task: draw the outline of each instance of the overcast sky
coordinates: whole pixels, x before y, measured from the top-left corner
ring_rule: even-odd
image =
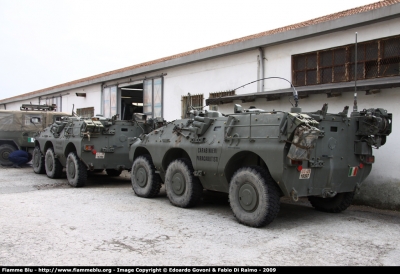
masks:
[[[259,0],[81,0],[0,0],[0,99],[6,98],[124,67],[199,48],[304,21],[329,14],[372,3],[379,0],[289,0],[283,1]]]

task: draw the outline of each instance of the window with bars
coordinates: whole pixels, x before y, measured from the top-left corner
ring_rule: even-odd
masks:
[[[182,96],[181,101],[182,101],[182,105],[181,118],[187,118],[191,115],[188,114],[191,109],[202,110],[204,106],[203,105],[203,94],[198,94],[196,95],[186,96]]]
[[[355,69],[355,44],[345,46],[292,56],[292,77],[294,86],[307,86],[311,85],[354,81]],[[400,76],[400,36],[395,36],[359,43],[357,45],[357,80],[370,79],[383,77]]]
[[[210,93],[209,95],[209,99],[219,98],[228,96],[232,96],[235,95],[235,90],[230,90],[232,91],[226,91]],[[217,111],[218,109],[218,105],[209,105],[209,109]]]

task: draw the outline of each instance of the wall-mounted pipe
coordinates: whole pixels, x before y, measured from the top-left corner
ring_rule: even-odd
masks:
[[[262,47],[260,47],[258,48],[259,52],[259,62],[258,60],[259,66],[259,74],[258,79],[261,79],[261,81],[259,81],[259,83],[258,87],[257,92],[262,92],[264,89],[264,79],[263,81],[264,75],[264,52]]]

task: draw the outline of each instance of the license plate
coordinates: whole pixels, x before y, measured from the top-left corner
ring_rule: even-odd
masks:
[[[104,159],[105,157],[105,153],[101,152],[97,152],[95,158],[98,159]]]
[[[302,169],[300,173],[300,175],[299,179],[309,179],[311,174],[311,169]]]

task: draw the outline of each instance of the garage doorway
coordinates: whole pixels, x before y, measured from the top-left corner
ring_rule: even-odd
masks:
[[[131,120],[133,116],[133,113],[143,113],[143,80],[139,83],[133,83],[129,85],[124,85],[123,87],[119,87],[120,92],[120,114],[121,120]]]
[[[153,78],[140,80],[112,86],[106,86],[103,88],[102,99],[102,116],[109,118],[119,113],[119,119],[124,120],[128,120],[132,119],[133,113],[142,113],[147,115],[147,118],[159,117],[163,118],[163,77],[157,77]]]

